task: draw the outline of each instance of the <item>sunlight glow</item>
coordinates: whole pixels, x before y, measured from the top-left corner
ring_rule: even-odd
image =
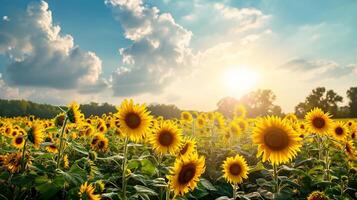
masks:
[[[240,93],[245,92],[251,89],[256,85],[259,80],[259,75],[257,72],[247,68],[231,68],[227,70],[222,74],[222,82],[224,83],[224,87],[230,92],[236,93]]]

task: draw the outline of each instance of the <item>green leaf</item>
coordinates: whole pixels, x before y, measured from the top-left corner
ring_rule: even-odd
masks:
[[[142,172],[151,176],[155,173],[156,168],[155,165],[149,160],[145,159],[141,161],[141,167],[142,165],[141,170]]]
[[[249,169],[249,173],[251,173],[264,170],[266,169],[262,162],[260,160],[254,167]]]
[[[213,184],[206,179],[202,178],[201,177],[200,182],[203,186],[205,188],[208,190],[216,191],[216,188],[212,185]]]
[[[131,170],[133,169],[137,169],[140,165],[140,162],[137,160],[130,160],[127,165],[127,168]]]
[[[135,185],[134,187],[137,192],[137,193],[146,194],[150,196],[157,196],[158,194],[153,190],[147,187],[139,185]]]
[[[60,188],[59,188],[55,185],[50,182],[45,183],[40,185],[35,186],[36,190],[40,192],[42,198],[46,200],[49,199],[50,199],[56,195],[60,190]]]

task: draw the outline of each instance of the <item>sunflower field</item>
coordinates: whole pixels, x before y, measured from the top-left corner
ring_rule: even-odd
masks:
[[[89,200],[108,199],[152,199],[156,200],[179,199],[215,199],[219,200],[238,199],[307,199],[311,200],[330,199],[357,199],[357,180],[356,143],[357,121],[353,119],[335,119],[317,107],[307,113],[304,119],[299,119],[293,114],[289,114],[284,117],[268,116],[251,119],[247,118],[244,106],[236,106],[233,118],[226,118],[219,112],[198,113],[194,112],[181,112],[181,119],[166,119],[152,116],[144,104],[137,104],[130,100],[124,100],[117,108],[117,113],[108,113],[100,117],[96,116],[85,118],[77,103],[70,104],[67,109],[53,119],[38,119],[32,116],[9,118],[0,118],[0,199],[85,199]]]

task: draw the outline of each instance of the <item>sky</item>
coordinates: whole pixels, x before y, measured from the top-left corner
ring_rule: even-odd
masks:
[[[282,107],[284,112],[292,112],[297,104],[303,101],[312,89],[321,86],[334,90],[344,97],[348,88],[357,85],[357,0],[304,0],[296,1],[274,0],[183,0],[179,1],[169,0],[52,0],[44,1],[0,0],[0,99],[26,99],[37,102],[64,105],[74,100],[81,103],[96,102],[107,102],[117,105],[125,98],[132,98],[137,102],[175,104],[180,108],[207,111],[215,109],[218,101],[222,98],[228,96],[239,98],[249,92],[259,89],[271,89],[277,96],[276,103]]]

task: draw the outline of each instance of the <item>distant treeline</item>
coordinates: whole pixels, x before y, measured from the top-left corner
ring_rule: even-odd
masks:
[[[0,116],[6,117],[25,116],[33,115],[39,118],[49,119],[54,117],[61,112],[60,107],[47,104],[40,104],[25,100],[4,100],[0,99]],[[80,108],[85,117],[94,116],[100,116],[103,114],[114,113],[117,111],[114,105],[106,103],[100,104],[92,102],[88,104],[81,104]],[[148,106],[148,110],[155,116],[162,116],[167,119],[176,118],[180,117],[181,110],[174,105],[158,104],[152,104]],[[67,107],[61,106],[64,111]]]
[[[347,105],[343,106],[339,105],[343,102],[343,97],[332,90],[328,90],[323,87],[317,87],[310,92],[303,102],[300,102],[295,108],[295,113],[298,117],[303,118],[305,114],[313,108],[318,107],[325,111],[330,113],[335,118],[357,118],[357,87],[351,87],[346,91],[347,101]],[[253,91],[239,99],[228,97],[223,98],[218,102],[216,111],[220,112],[230,119],[233,115],[233,111],[236,106],[241,104],[244,105],[247,110],[247,117],[255,117],[269,115],[283,116],[284,114],[280,106],[275,103],[277,97],[272,90],[266,89]],[[39,104],[24,100],[0,100],[0,116],[4,116],[8,117],[33,115],[40,118],[53,118],[62,110],[57,106],[46,104]],[[148,110],[155,116],[162,116],[166,119],[179,118],[181,111],[177,106],[164,104],[152,104],[148,106]],[[100,116],[105,113],[116,112],[115,106],[107,103],[100,104],[92,102],[88,104],[83,104],[79,107],[86,117],[93,115],[96,116]],[[62,109],[66,109],[66,107],[62,107]],[[294,95],[293,90],[291,95]]]

